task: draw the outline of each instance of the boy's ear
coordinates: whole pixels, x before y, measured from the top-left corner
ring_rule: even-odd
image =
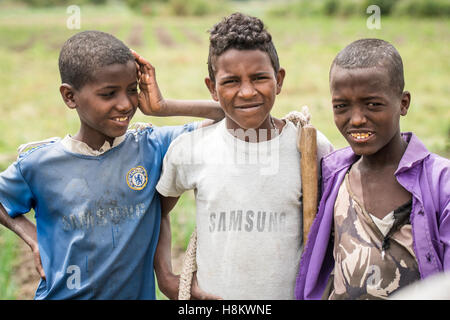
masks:
[[[402,94],[401,105],[401,110],[400,114],[403,116],[406,116],[407,112],[408,112],[411,100],[411,96],[409,92],[408,91],[404,91]]]
[[[276,94],[278,94],[282,91],[281,90],[285,76],[286,72],[284,68],[280,68],[277,73],[276,75],[277,85],[277,89]]]
[[[215,82],[213,81],[208,77],[205,78],[205,83],[208,89],[209,90],[212,97],[215,101],[219,101],[216,89],[215,88]]]
[[[75,93],[75,92],[74,88],[70,85],[66,83],[63,83],[60,87],[60,92],[63,99],[65,103],[69,108],[74,109],[76,108],[76,105],[74,97]]]

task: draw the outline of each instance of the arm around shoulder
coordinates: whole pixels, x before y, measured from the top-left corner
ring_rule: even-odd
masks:
[[[138,72],[138,81],[140,90],[139,97],[139,107],[145,115],[163,116],[187,116],[211,119],[215,121],[218,121],[224,118],[224,113],[218,102],[211,100],[182,100],[164,99],[157,83],[155,69],[147,60],[135,52],[133,51]]]

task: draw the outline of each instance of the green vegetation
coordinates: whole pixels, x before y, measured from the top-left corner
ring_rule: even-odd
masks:
[[[377,5],[380,9],[382,16],[400,16],[405,15],[419,17],[446,17],[450,16],[450,2],[446,0],[355,0],[296,0],[291,1],[284,1],[284,5],[280,6],[279,2],[274,4],[269,13],[277,15],[286,15],[302,17],[314,15],[337,16],[364,16],[368,7],[372,5]]]
[[[14,234],[2,228],[0,231],[0,299],[14,299],[15,297],[16,286],[12,279],[11,274],[13,271],[13,267],[16,262],[17,256],[17,240]]]
[[[269,12],[273,14],[282,15],[308,16],[313,15],[342,16],[356,15],[359,16],[366,14],[366,8],[372,5],[377,5],[380,9],[383,15],[392,15],[396,16],[403,15],[422,17],[441,17],[450,16],[450,3],[446,0],[279,0],[271,2]],[[191,0],[187,1],[179,0],[125,0],[124,3],[130,8],[140,13],[148,15],[173,14],[179,16],[203,16],[223,12],[224,5],[227,6],[234,1],[206,0]],[[116,4],[118,1],[110,0],[79,0],[75,2],[70,0],[19,0],[18,3],[34,7],[68,6],[73,4],[80,5],[95,5]],[[235,3],[249,3],[256,2],[258,6],[263,6],[268,2],[263,0],[249,1],[251,0],[234,0]]]
[[[328,81],[329,66],[336,53],[351,41],[364,37],[378,37],[392,42],[404,58],[406,87],[412,94],[412,103],[409,114],[402,121],[402,130],[415,132],[431,151],[450,157],[450,110],[448,106],[450,99],[449,79],[450,75],[450,20],[443,18],[419,18],[408,15],[394,15],[396,8],[407,1],[399,0],[389,17],[382,14],[380,30],[369,30],[366,26],[367,15],[365,11],[344,17],[339,14],[328,16],[323,14],[297,15],[292,9],[283,14],[283,6],[278,6],[278,14],[273,8],[281,2],[242,1],[228,4],[227,8],[218,13],[193,18],[189,10],[185,16],[159,15],[142,15],[124,5],[116,4],[101,6],[81,5],[81,30],[95,29],[113,33],[153,63],[156,69],[159,84],[164,96],[177,99],[210,99],[203,80],[207,73],[208,29],[222,17],[238,10],[263,18],[274,39],[282,65],[287,72],[282,92],[277,99],[273,114],[279,118],[293,110],[300,110],[303,105],[309,105],[314,125],[325,134],[336,147],[344,147],[346,143],[334,126],[330,104]],[[0,109],[2,113],[0,120],[0,170],[4,170],[16,157],[16,149],[21,144],[50,137],[76,133],[79,124],[77,114],[65,107],[58,90],[60,82],[57,64],[59,48],[65,40],[78,31],[66,28],[66,21],[69,16],[65,7],[30,8],[12,5],[10,1],[0,11]],[[195,224],[195,205],[192,193],[186,193],[181,199],[171,216],[174,250],[184,250]],[[12,233],[0,227],[0,299],[15,299],[16,289],[10,277],[16,253],[17,239]],[[148,121],[158,125],[181,124],[192,120],[183,117],[163,118],[146,117],[139,113],[134,121]],[[333,12],[334,1],[325,1],[329,11]]]

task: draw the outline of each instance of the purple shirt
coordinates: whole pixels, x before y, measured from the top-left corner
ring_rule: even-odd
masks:
[[[403,133],[402,136],[408,145],[395,173],[397,181],[412,194],[412,209],[410,217],[412,227],[414,251],[418,262],[421,278],[446,270],[450,270],[450,161],[428,151],[421,141],[413,133]],[[317,215],[310,230],[309,237],[301,258],[299,271],[296,282],[295,293],[297,299],[321,299],[331,273],[334,268],[333,247],[331,232],[333,221],[334,205],[342,182],[349,167],[359,159],[349,147],[335,151],[322,159],[322,195]]]

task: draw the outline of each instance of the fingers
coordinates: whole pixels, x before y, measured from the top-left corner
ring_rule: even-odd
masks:
[[[42,279],[46,280],[46,278],[45,273],[42,267],[38,268],[37,266],[36,269],[39,275]]]
[[[152,69],[153,67],[150,62],[136,52],[134,50],[130,49],[132,53],[135,58],[135,60],[141,67],[144,66],[148,68],[148,69]]]
[[[137,74],[137,75],[138,80],[141,76],[141,73],[139,64],[136,62],[135,63]]]
[[[43,268],[41,260],[39,254],[35,254],[34,258],[35,262],[35,266],[36,270],[41,278],[46,279],[45,273]]]
[[[142,66],[141,67],[141,75],[146,84],[147,83],[148,83],[153,76],[154,79],[155,75],[154,68],[150,64],[146,64]]]
[[[220,296],[214,295],[206,292],[202,290],[197,286],[195,287],[193,287],[191,293],[191,299],[198,300],[224,300]]]
[[[134,50],[130,49],[132,53],[135,58],[135,62],[137,71],[137,76],[139,81],[140,87],[141,90],[145,89],[145,85],[147,85],[151,83],[151,77],[155,78],[155,73],[154,68],[150,63],[150,62],[145,59],[136,52]],[[143,85],[143,87],[140,86]]]

